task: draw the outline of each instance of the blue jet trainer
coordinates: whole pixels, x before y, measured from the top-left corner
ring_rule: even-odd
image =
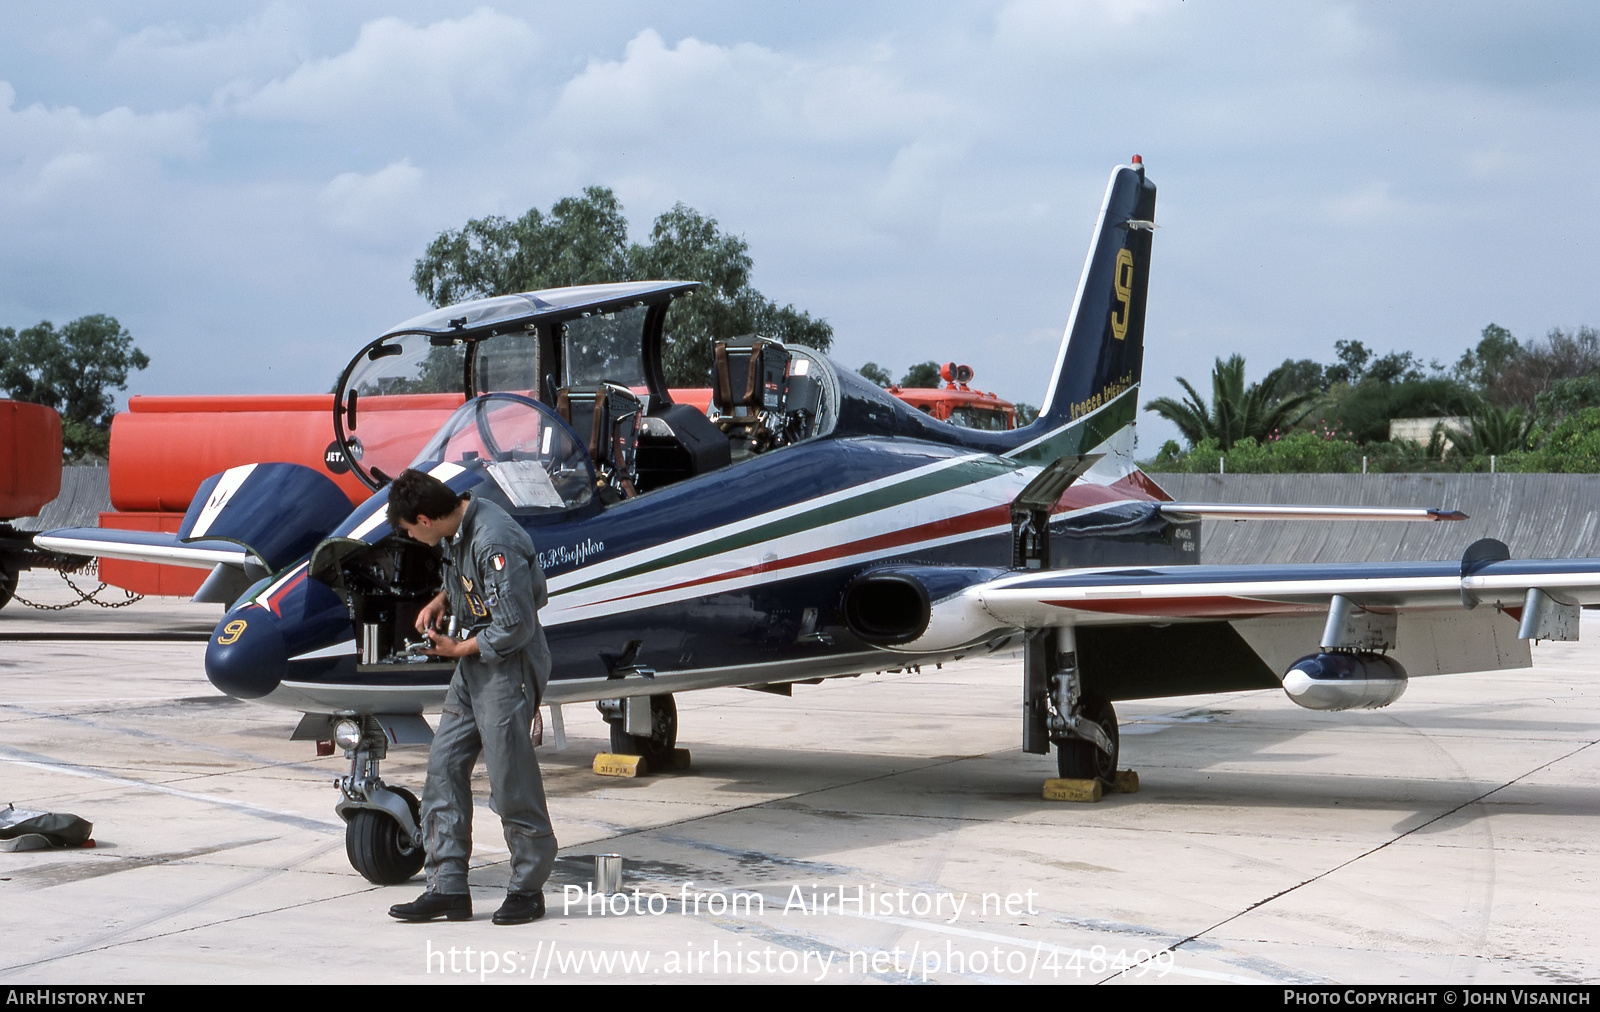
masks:
[[[1132,459],[1156,192],[1138,159],[1113,171],[1040,418],[1018,431],[976,431],[933,420],[814,350],[753,337],[716,345],[710,415],[672,401],[661,364],[668,309],[694,282],[635,282],[507,295],[437,310],[401,325],[360,351],[341,378],[333,424],[346,464],[378,492],[357,510],[327,477],[301,465],[265,463],[231,469],[203,483],[177,536],[78,529],[38,537],[48,550],[214,568],[198,599],[233,601],[207,647],[206,674],[226,694],[304,711],[296,738],[338,741],[353,761],[339,800],[352,864],[374,882],[402,882],[422,865],[415,796],[377,776],[388,744],[426,743],[431,733],[419,714],[441,703],[453,665],[414,653],[416,613],[441,587],[438,553],[390,530],[383,485],[409,465],[505,507],[530,533],[549,581],[550,603],[541,614],[555,662],[546,703],[596,701],[612,726],[612,749],[664,761],[677,741],[673,693],[724,685],[771,688],[1023,646],[1023,749],[1038,754],[1055,747],[1061,776],[1111,778],[1117,768],[1116,700],[1282,686],[1296,703],[1325,710],[1390,704],[1413,675],[1528,666],[1530,638],[1576,639],[1578,606],[1600,603],[1600,560],[1511,561],[1500,542],[1479,541],[1459,563],[1218,567],[1199,564],[1201,518],[1450,521],[1461,514],[1435,510],[1175,504]]]

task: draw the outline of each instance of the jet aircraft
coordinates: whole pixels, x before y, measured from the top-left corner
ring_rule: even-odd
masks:
[[[1412,675],[1527,666],[1529,638],[1575,639],[1578,607],[1600,603],[1600,560],[1512,561],[1499,542],[1477,542],[1459,563],[1210,567],[1198,559],[1200,519],[1453,520],[1461,514],[1428,510],[1175,504],[1133,462],[1133,425],[1140,382],[1156,190],[1138,159],[1113,171],[1039,418],[1010,432],[963,429],[929,417],[811,349],[751,338],[717,346],[712,414],[673,401],[660,362],[665,317],[692,282],[634,282],[506,295],[433,311],[398,326],[364,348],[344,371],[333,422],[346,461],[377,493],[356,509],[327,477],[300,465],[265,463],[227,470],[202,484],[176,536],[77,528],[39,537],[50,550],[216,568],[200,596],[235,601],[207,645],[206,674],[225,694],[302,711],[295,738],[337,741],[353,763],[338,785],[351,863],[372,882],[403,882],[422,864],[416,797],[377,775],[388,746],[429,740],[422,712],[441,703],[453,666],[415,652],[414,617],[442,583],[438,554],[389,528],[384,484],[408,465],[504,506],[530,531],[549,581],[551,601],[541,614],[555,661],[545,704],[596,701],[610,723],[613,750],[664,760],[677,741],[675,693],[722,685],[788,691],[792,683],[926,664],[1022,645],[1022,747],[1033,754],[1056,749],[1061,776],[1110,778],[1118,765],[1117,700],[1281,686],[1299,704],[1327,710],[1392,703]]]

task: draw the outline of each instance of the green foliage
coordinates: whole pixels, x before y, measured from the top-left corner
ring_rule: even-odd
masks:
[[[1466,415],[1477,401],[1472,393],[1456,380],[1439,376],[1393,383],[1364,382],[1353,388],[1334,387],[1307,419],[1347,430],[1357,442],[1387,441],[1391,419]]]
[[[57,410],[62,417],[64,447],[69,457],[104,456],[109,446],[109,429],[114,413],[114,391],[126,389],[128,371],[147,368],[150,359],[132,343],[133,339],[114,317],[98,314],[75,319],[58,330],[48,320],[20,331],[0,327],[0,387],[14,400],[43,404]]]
[[[1225,450],[1214,437],[1204,438],[1181,458],[1159,459],[1151,468],[1160,471],[1195,473],[1272,473],[1341,472],[1360,469],[1362,452],[1358,445],[1324,432],[1297,431],[1278,439],[1259,441],[1253,437],[1240,438]]]
[[[1166,397],[1154,399],[1146,407],[1173,422],[1193,446],[1210,438],[1224,451],[1245,438],[1260,440],[1288,429],[1303,417],[1313,397],[1308,393],[1285,398],[1279,392],[1279,386],[1287,372],[1283,367],[1272,371],[1260,382],[1246,387],[1244,381],[1245,364],[1242,356],[1234,355],[1227,360],[1217,359],[1213,373],[1213,400],[1210,408],[1186,380],[1179,376],[1178,381],[1189,394],[1182,403]]]
[[[1537,430],[1532,434],[1537,447],[1527,452],[1515,455],[1499,469],[1533,472],[1566,473],[1600,473],[1600,407],[1585,407],[1567,416],[1547,430]]]
[[[1410,351],[1376,356],[1360,341],[1336,341],[1336,362],[1325,366],[1307,359],[1285,361],[1276,371],[1278,397],[1305,395],[1316,402],[1293,429],[1229,441],[1224,423],[1230,411],[1210,407],[1180,378],[1190,396],[1181,404],[1162,398],[1147,406],[1172,419],[1193,445],[1187,454],[1170,441],[1147,467],[1169,471],[1263,473],[1307,471],[1359,472],[1365,457],[1367,471],[1482,471],[1491,469],[1513,471],[1595,472],[1600,451],[1600,330],[1585,326],[1572,331],[1555,328],[1542,339],[1521,343],[1507,329],[1490,323],[1448,374],[1436,362],[1424,367]],[[1392,419],[1465,416],[1470,424],[1454,429],[1438,428],[1427,446],[1387,440]],[[1219,359],[1213,383],[1217,404],[1242,400],[1243,362],[1236,356],[1225,364]],[[1447,456],[1444,450],[1446,436],[1454,446]]]
[[[1547,391],[1536,395],[1537,416],[1543,421],[1553,423],[1585,408],[1600,407],[1600,375],[1591,374],[1556,381]]]
[[[1280,438],[1261,441],[1249,438],[1236,442],[1232,448],[1224,452],[1214,440],[1206,439],[1185,454],[1170,440],[1154,460],[1144,465],[1148,471],[1161,473],[1362,473],[1364,461],[1368,473],[1431,471],[1446,469],[1440,464],[1437,439],[1432,449],[1401,442],[1385,442],[1362,445],[1348,438],[1348,434],[1320,428],[1315,430],[1295,430]]]
[[[1326,378],[1324,366],[1310,359],[1294,360],[1287,360],[1278,368],[1281,374],[1277,389],[1281,396],[1290,397],[1307,394],[1316,395],[1326,392],[1330,384]]]
[[[1417,380],[1423,377],[1421,365],[1411,352],[1392,352],[1374,359],[1373,354],[1361,341],[1335,341],[1337,363],[1329,366],[1323,372],[1324,389],[1338,383],[1354,385],[1366,380],[1385,383],[1401,380]]]
[[[1455,375],[1461,380],[1480,390],[1486,389],[1494,380],[1521,352],[1520,344],[1509,330],[1491,322],[1482,329],[1479,342],[1475,348],[1464,353],[1454,368]]]
[[[859,374],[870,382],[885,388],[892,384],[891,374],[883,367],[874,362],[869,361],[859,368]]]
[[[1498,406],[1522,406],[1532,410],[1539,397],[1570,381],[1590,377],[1600,371],[1600,331],[1584,325],[1573,332],[1554,327],[1544,338],[1521,343],[1505,328],[1490,323],[1475,350],[1465,353],[1455,367],[1456,374],[1471,383],[1483,397]]]
[[[932,361],[912,365],[898,383],[901,388],[932,389],[939,388],[942,384],[940,372],[940,364]]]
[[[1477,406],[1469,415],[1470,426],[1465,430],[1452,427],[1444,428],[1444,434],[1454,446],[1452,453],[1487,464],[1487,458],[1528,449],[1530,436],[1535,420],[1530,412],[1526,412],[1520,407],[1503,408],[1484,403]],[[1475,465],[1471,470],[1481,469]]]
[[[416,265],[412,278],[419,294],[436,306],[520,291],[623,280],[627,265],[627,225],[618,201],[608,188],[587,187],[582,196],[557,200],[547,216],[534,207],[515,221],[496,216],[470,220],[459,230],[446,231],[434,239]]]
[[[1014,406],[1017,416],[1017,426],[1022,427],[1030,424],[1038,418],[1040,410],[1037,406],[1024,402],[1016,402]]]
[[[703,287],[675,302],[667,321],[663,362],[669,383],[686,387],[708,382],[715,341],[756,333],[825,351],[832,345],[832,326],[790,305],[780,307],[751,286],[752,260],[744,239],[721,233],[716,221],[680,203],[656,219],[648,244],[629,243],[621,205],[608,187],[587,187],[581,196],[556,201],[547,215],[534,208],[515,221],[497,217],[473,219],[460,229],[439,234],[418,261],[412,277],[418,292],[438,307],[469,299],[552,287],[631,280],[676,279],[701,281]]]

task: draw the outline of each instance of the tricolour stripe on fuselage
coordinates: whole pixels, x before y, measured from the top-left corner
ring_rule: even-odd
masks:
[[[1009,533],[1009,504],[1039,470],[987,454],[964,454],[827,494],[552,577],[552,601],[541,620],[551,627],[868,563],[882,557],[914,555],[945,546]],[[1134,469],[1131,461],[1116,453],[1115,460],[1084,477],[1090,484],[1108,486]],[[1144,501],[1144,496],[1116,497],[1058,515],[1058,519],[1109,509],[1121,503]]]

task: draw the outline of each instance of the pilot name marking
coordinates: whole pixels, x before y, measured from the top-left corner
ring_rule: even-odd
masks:
[[[549,570],[558,566],[571,564],[582,565],[590,555],[596,555],[604,550],[604,543],[590,539],[584,539],[583,541],[572,545],[561,545],[546,551],[537,552],[539,565],[542,570]]]

